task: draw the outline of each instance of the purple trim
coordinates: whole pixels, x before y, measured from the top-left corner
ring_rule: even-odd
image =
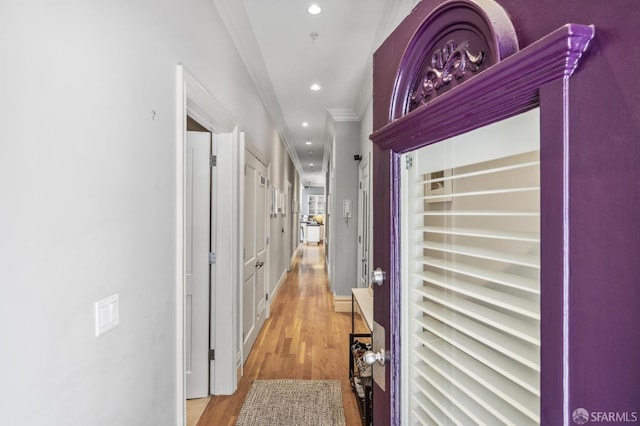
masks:
[[[564,341],[566,337],[563,327],[565,306],[564,285],[564,278],[566,274],[566,251],[564,235],[567,231],[565,219],[563,183],[567,170],[565,144],[564,108],[567,98],[564,89],[564,79],[560,79],[546,85],[540,89],[540,126],[541,130],[540,145],[540,161],[541,211],[540,224],[541,246],[541,274],[540,278],[541,302],[540,310],[541,318],[541,351],[540,356],[541,368],[540,385],[541,393],[540,408],[541,424],[546,425],[562,424],[566,394],[563,381],[566,371],[563,360],[564,356]]]
[[[444,94],[410,112],[372,134],[370,139],[382,149],[392,149],[396,152],[407,152],[421,147],[527,111],[539,105],[539,88],[546,83],[573,74],[583,53],[594,35],[594,27],[575,24],[567,24],[541,39],[493,66],[482,73],[460,84]],[[457,120],[447,120],[442,117],[453,117]]]
[[[443,4],[428,15],[414,34],[403,55],[397,74],[390,112],[391,122],[419,106],[411,101],[417,91],[422,102],[422,82],[432,68],[433,57],[442,51],[443,46],[452,41],[459,45],[468,44],[475,53],[480,52],[482,58],[475,72],[480,72],[518,51],[518,43],[515,31],[507,14],[498,4],[490,0],[454,0]],[[463,72],[453,80],[438,88],[443,94],[450,88],[455,87],[458,83],[472,78],[473,74]]]
[[[570,303],[570,252],[569,248],[570,218],[570,175],[569,171],[570,161],[569,138],[569,76],[565,76],[563,80],[562,94],[563,152],[563,169],[562,184],[563,193],[562,214],[563,232],[562,236],[563,240],[563,295],[562,302],[563,322],[562,326],[563,344],[562,349],[563,355],[562,359],[563,367],[562,366],[563,376],[562,380],[563,386],[563,399],[562,403],[564,424],[569,424],[570,412],[569,400],[570,390],[570,365],[569,361],[570,347],[570,329],[569,325]]]
[[[387,369],[388,391],[383,393],[378,387],[374,392],[374,414],[377,424],[399,424],[400,414],[400,269],[400,240],[399,207],[400,153],[407,152],[518,114],[540,105],[540,91],[545,89],[547,102],[555,101],[541,112],[541,125],[543,132],[541,143],[541,207],[544,212],[541,218],[541,232],[543,236],[541,289],[543,293],[541,333],[543,344],[541,355],[542,370],[541,379],[542,396],[541,419],[544,424],[554,424],[559,419],[567,420],[569,414],[569,334],[568,239],[569,201],[565,193],[556,190],[559,181],[568,192],[568,98],[567,83],[594,34],[594,26],[567,24],[518,52],[492,66],[378,130],[370,137],[374,142],[374,166],[383,160],[386,164],[374,173],[374,192],[385,199],[388,209],[375,210],[374,227],[385,231],[376,238],[376,246],[383,255],[375,255],[375,261],[389,271],[389,287],[376,292],[374,312],[377,320],[386,321],[391,360]],[[401,68],[394,87],[410,87],[398,85],[404,75],[420,75],[425,66],[414,69]],[[397,102],[403,94],[395,91],[391,105],[392,116],[405,108]],[[555,82],[559,82],[563,90],[558,90]],[[415,48],[418,43],[412,42],[408,45]],[[561,111],[559,123],[556,113]],[[413,52],[407,47],[405,54]]]
[[[390,272],[391,264],[390,256],[377,256],[376,253],[391,253],[392,232],[390,213],[393,209],[391,199],[392,176],[391,169],[392,161],[390,151],[381,151],[374,144],[373,149],[373,169],[377,172],[372,174],[372,193],[375,197],[375,202],[382,207],[373,216],[373,229],[376,229],[376,234],[379,238],[379,242],[374,253],[374,265],[385,271]],[[387,346],[390,347],[392,341],[390,325],[392,324],[391,309],[396,309],[391,306],[392,283],[391,272],[387,273],[387,283],[381,286],[374,286],[374,309],[375,321],[385,327]],[[390,392],[385,392],[374,383],[373,398],[374,416],[373,420],[375,424],[389,424],[385,419],[391,419],[391,409],[389,396]],[[385,371],[385,382],[391,387],[391,378],[397,379],[397,374],[392,372],[391,364],[387,364]]]
[[[390,279],[391,293],[390,301],[391,309],[390,336],[391,346],[386,345],[390,348],[394,348],[390,351],[391,380],[388,386],[391,396],[390,407],[392,419],[401,419],[401,315],[401,244],[391,244],[391,275]],[[390,174],[391,180],[391,231],[392,241],[401,241],[401,235],[401,166],[401,155],[391,152],[391,170]]]
[[[536,1],[518,0],[497,0],[509,15],[516,29],[521,49],[528,46],[568,22],[593,24],[598,32],[569,82],[568,93],[562,77],[539,88],[541,147],[541,265],[541,424],[553,426],[564,423],[567,397],[570,415],[575,409],[640,414],[640,380],[638,355],[640,351],[640,287],[640,263],[638,210],[640,171],[640,90],[633,80],[640,67],[640,56],[629,54],[637,49],[637,26],[640,4],[637,0],[620,0],[614,8],[599,0]],[[428,15],[447,0],[422,0],[373,54],[373,129],[377,130],[390,123],[390,107],[399,65],[412,37]],[[391,245],[398,241],[390,241],[389,172],[389,152],[374,145],[372,180],[378,181],[373,190],[375,233],[374,264],[389,265]],[[565,228],[571,226],[569,236],[570,259],[569,295],[570,393],[563,386],[563,287],[566,271]],[[377,426],[398,423],[389,416],[391,396],[376,389],[375,415]],[[388,307],[378,312],[382,304],[389,303],[388,298],[376,302],[376,320],[391,331]],[[568,119],[569,161],[563,155]],[[443,117],[453,123],[467,119],[465,112],[455,117]],[[569,172],[570,194],[563,193],[563,182]],[[568,218],[563,218],[563,200],[567,196],[569,204]]]

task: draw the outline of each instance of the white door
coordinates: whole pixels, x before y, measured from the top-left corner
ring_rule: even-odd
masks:
[[[265,267],[267,243],[266,224],[268,215],[267,208],[267,189],[266,166],[247,150],[245,156],[244,207],[244,226],[243,249],[244,264],[243,271],[242,303],[243,311],[243,362],[247,359],[258,334],[266,318],[266,309]]]
[[[370,200],[369,196],[370,192],[369,187],[369,158],[367,155],[360,164],[359,177],[359,194],[358,205],[359,209],[358,232],[358,255],[359,259],[358,266],[359,287],[367,287],[369,282],[369,267],[370,245]]]
[[[211,134],[207,132],[187,132],[185,183],[186,212],[185,217],[185,246],[186,250],[185,269],[186,276],[185,319],[185,339],[186,357],[185,361],[186,395],[187,399],[206,397],[209,393],[209,305],[210,269],[208,254],[210,250],[211,222],[211,181],[212,177],[209,160],[211,151]]]

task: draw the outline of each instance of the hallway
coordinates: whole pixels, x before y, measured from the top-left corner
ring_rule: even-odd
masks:
[[[351,314],[333,312],[333,297],[328,287],[323,246],[304,245],[298,252],[294,266],[279,291],[271,308],[271,316],[266,322],[244,367],[244,374],[234,395],[213,397],[198,423],[199,426],[235,425],[239,413],[252,381],[258,379],[332,379],[341,381],[343,400],[347,425],[361,425],[357,404],[348,379],[349,359],[348,339],[351,326]],[[362,321],[356,320],[356,332],[367,332],[366,327]]]

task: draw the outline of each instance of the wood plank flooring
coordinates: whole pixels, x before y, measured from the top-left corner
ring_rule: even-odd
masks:
[[[212,397],[197,426],[235,425],[243,403],[253,379],[332,379],[341,381],[343,400],[347,425],[360,425],[359,411],[348,380],[349,356],[349,346],[348,335],[351,329],[351,313],[334,313],[332,294],[329,290],[322,246],[306,245],[298,253],[297,260],[271,306],[271,316],[266,322],[244,367],[244,374],[234,395]],[[356,316],[356,332],[369,332],[363,322]]]

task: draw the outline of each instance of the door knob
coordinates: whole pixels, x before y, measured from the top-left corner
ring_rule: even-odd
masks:
[[[378,352],[375,352],[370,350],[364,353],[362,358],[367,364],[372,365],[376,363],[376,362],[381,365],[384,365],[387,358],[386,351],[381,347]]]
[[[380,286],[383,284],[386,278],[386,274],[381,268],[377,268],[371,272],[371,282]]]

